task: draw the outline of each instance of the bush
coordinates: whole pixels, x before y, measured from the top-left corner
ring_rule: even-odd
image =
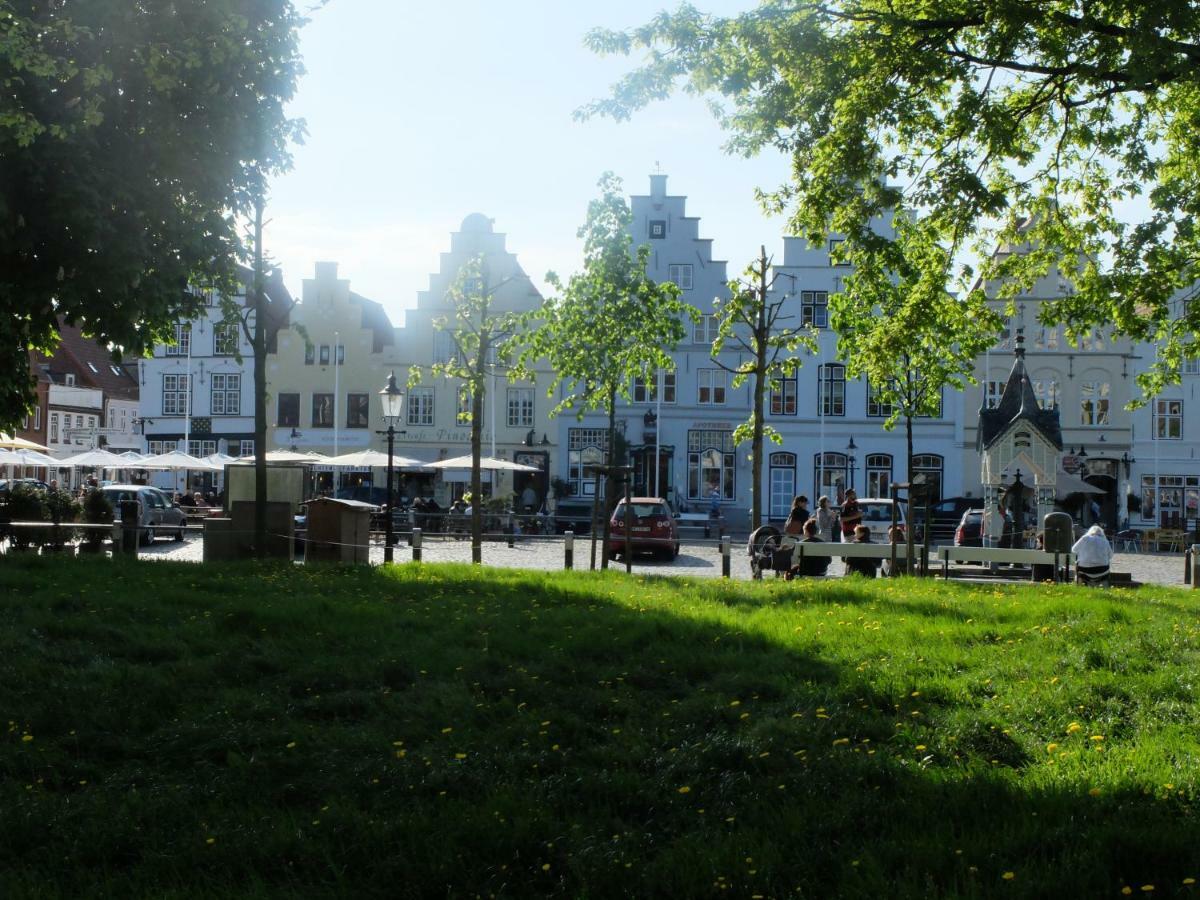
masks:
[[[48,491],[45,497],[45,503],[49,520],[56,525],[73,523],[78,521],[81,509],[80,504],[68,490],[54,488]],[[55,549],[60,549],[66,541],[74,539],[77,535],[74,529],[63,529],[56,527],[50,530],[47,543]]]
[[[105,493],[98,489],[92,489],[86,495],[83,502],[83,521],[88,524],[97,525],[111,525],[114,519],[114,511],[111,503]],[[90,547],[97,547],[102,543],[105,536],[103,532],[97,529],[88,529],[84,534],[84,542]]]
[[[42,522],[49,521],[49,509],[45,494],[40,490],[25,484],[18,484],[9,492],[8,513],[11,522]],[[42,543],[50,536],[47,529],[15,526],[11,529],[14,548],[23,550]]]

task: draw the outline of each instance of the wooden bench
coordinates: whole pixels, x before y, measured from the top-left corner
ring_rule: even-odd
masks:
[[[1032,567],[1036,565],[1051,566],[1055,574],[1055,580],[1069,580],[1071,566],[1075,560],[1075,554],[1070,552],[1057,553],[1034,549],[970,547],[964,546],[941,546],[936,553],[942,564],[944,580],[949,578],[949,566],[951,562],[961,563],[974,562],[1012,564]]]
[[[711,528],[713,520],[708,513],[688,512],[677,513],[677,518],[678,526],[681,531],[686,528],[701,530],[705,538],[711,537]]]
[[[790,547],[785,546],[776,553],[777,558],[791,549],[790,560],[792,565],[800,565],[806,553],[811,556],[847,559],[874,559],[888,562],[892,556],[892,545],[883,543],[835,542],[807,542],[799,541]],[[920,568],[923,549],[922,545],[914,545],[913,567]],[[895,544],[897,562],[903,564],[906,558],[906,544]],[[778,571],[778,561],[774,567]]]

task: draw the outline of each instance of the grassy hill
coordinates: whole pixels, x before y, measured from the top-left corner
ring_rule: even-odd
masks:
[[[856,897],[1191,896],[1200,873],[1200,822],[1197,818],[1200,624],[1193,595],[1179,590],[1101,591],[1056,587],[976,587],[909,580],[737,583],[410,565],[386,569],[240,565],[215,566],[15,557],[0,558],[0,701],[8,731],[0,745],[0,894],[7,898],[54,896],[623,896]]]

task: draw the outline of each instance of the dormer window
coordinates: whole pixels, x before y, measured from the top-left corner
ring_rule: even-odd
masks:
[[[1018,449],[1030,449],[1032,445],[1031,433],[1022,431],[1014,434],[1014,447]]]
[[[649,228],[648,230],[649,238],[653,240],[663,240],[666,236],[666,220],[649,220]]]

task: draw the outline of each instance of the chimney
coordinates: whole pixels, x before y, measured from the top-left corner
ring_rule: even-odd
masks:
[[[666,195],[666,188],[667,174],[650,174],[651,192],[651,199],[657,202],[661,201]]]

